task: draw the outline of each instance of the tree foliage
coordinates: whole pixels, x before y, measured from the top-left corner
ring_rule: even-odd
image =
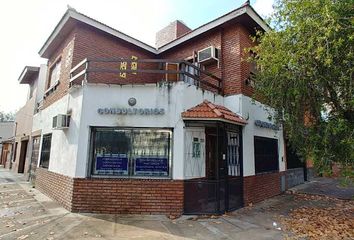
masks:
[[[8,112],[0,111],[0,122],[9,121],[14,121],[15,117],[13,113],[12,112]]]
[[[259,70],[255,81],[256,94],[277,111],[277,119],[283,122],[286,132],[292,144],[303,156],[312,158],[318,168],[323,170],[333,162],[341,162],[347,165],[353,166],[354,158],[354,82],[353,75],[354,53],[354,0],[277,0],[274,6],[275,10],[269,21],[273,29],[264,33],[259,32],[255,40],[258,44],[252,50],[255,54],[252,60],[256,62]]]

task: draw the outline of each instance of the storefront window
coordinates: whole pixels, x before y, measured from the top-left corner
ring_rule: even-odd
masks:
[[[170,177],[170,170],[172,131],[163,129],[126,128],[93,128],[92,135],[93,158],[92,163],[92,174],[96,175],[146,177]]]

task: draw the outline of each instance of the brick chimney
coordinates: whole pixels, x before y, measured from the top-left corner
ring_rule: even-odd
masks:
[[[192,30],[181,21],[177,20],[175,21],[170,23],[169,25],[157,32],[156,37],[155,45],[158,49],[159,48],[164,45],[187,33],[188,32]]]

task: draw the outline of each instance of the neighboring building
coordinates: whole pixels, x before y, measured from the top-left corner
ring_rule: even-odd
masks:
[[[14,135],[14,131],[15,127],[14,121],[2,121],[4,122],[0,122],[0,165],[4,166],[10,163],[9,161],[11,158],[12,143],[12,139]]]
[[[15,119],[16,129],[15,127],[14,150],[14,154],[12,159],[12,163],[10,168],[17,173],[23,173],[28,176],[30,169],[30,163],[32,151],[33,140],[36,137],[36,133],[32,134],[32,128],[33,116],[38,110],[38,105],[43,95],[43,90],[44,88],[43,83],[46,78],[46,65],[42,65],[39,67],[26,66],[23,70],[18,80],[20,84],[28,84],[29,88],[27,100],[24,106],[16,113]],[[37,135],[40,135],[40,131]]]
[[[37,165],[35,186],[71,211],[78,212],[168,214],[222,213],[277,195],[286,189],[285,175],[286,165],[282,127],[269,120],[269,108],[252,98],[253,90],[252,76],[254,68],[242,59],[248,56],[244,49],[253,45],[249,35],[254,35],[256,30],[267,31],[268,27],[250,5],[245,5],[194,30],[190,30],[179,21],[174,22],[182,29],[171,25],[158,33],[160,47],[154,48],[103,24],[72,9],[67,11],[39,52],[40,56],[48,59],[48,72],[44,87],[43,101],[33,118],[32,135],[37,132],[36,143],[32,147],[32,164]],[[172,32],[173,38],[165,37],[168,32]],[[17,141],[23,140],[17,133]]]

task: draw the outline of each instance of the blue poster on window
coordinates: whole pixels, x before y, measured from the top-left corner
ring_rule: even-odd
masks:
[[[111,172],[123,174],[128,174],[128,159],[126,155],[127,154],[114,154],[116,155],[111,155],[97,156],[96,159],[96,171],[101,172]]]
[[[149,175],[162,176],[168,176],[168,168],[169,170],[168,163],[168,158],[162,157],[141,157],[135,159],[135,175],[146,175],[151,176]]]

